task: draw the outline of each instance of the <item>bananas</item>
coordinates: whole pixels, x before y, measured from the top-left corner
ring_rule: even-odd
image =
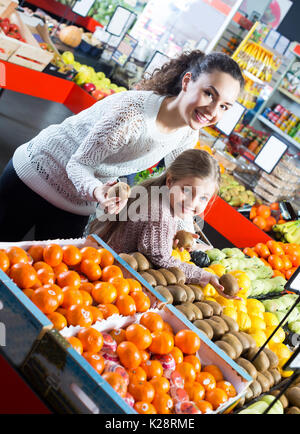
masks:
[[[281,224],[277,224],[273,226],[273,231],[281,235],[281,239],[286,242],[290,243],[299,244],[300,246],[300,220],[294,220],[296,221],[292,221]]]
[[[235,59],[241,68],[246,70],[260,79],[267,82],[271,81],[272,76],[273,72],[277,70],[278,66],[275,61],[273,53],[256,43],[252,42],[248,42],[243,48],[237,55]]]

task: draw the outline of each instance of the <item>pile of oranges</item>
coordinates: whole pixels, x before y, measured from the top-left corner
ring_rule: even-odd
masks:
[[[138,323],[133,323],[125,328],[111,330],[110,333],[99,332],[93,327],[82,328],[76,336],[68,338],[70,343],[96,370],[114,389],[123,399],[139,413],[144,414],[183,414],[208,413],[216,410],[230,398],[236,396],[236,391],[233,385],[224,379],[222,372],[216,365],[201,366],[200,360],[196,354],[200,347],[201,341],[196,333],[187,329],[180,330],[175,334],[171,326],[157,312],[147,312],[142,314]]]
[[[260,258],[266,265],[270,266],[273,270],[273,277],[277,276],[281,276],[288,280],[293,274],[297,268],[300,264],[300,246],[292,243],[288,244],[273,240],[269,240],[265,243],[258,243],[252,248],[246,247],[243,251],[245,254],[251,257],[255,256]]]
[[[269,206],[264,204],[258,205],[253,205],[250,211],[250,220],[258,227],[262,230],[266,232],[270,232],[275,224],[285,223],[285,222],[280,213],[278,221],[272,214],[272,210],[273,211],[278,214],[279,212],[279,205],[276,201]]]
[[[105,319],[114,314],[118,314],[126,316],[148,310],[150,306],[150,299],[142,290],[141,284],[136,279],[125,279],[120,267],[114,264],[114,257],[108,250],[88,246],[80,248],[73,245],[61,246],[53,243],[46,246],[34,245],[26,251],[18,246],[13,246],[0,251],[0,267],[48,318],[58,330],[70,325],[74,326],[89,327],[97,321]]]

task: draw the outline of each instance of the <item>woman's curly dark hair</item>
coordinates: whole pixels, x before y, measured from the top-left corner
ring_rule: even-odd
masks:
[[[201,50],[194,50],[189,52],[184,52],[176,58],[174,58],[165,63],[160,69],[156,69],[150,77],[151,78],[144,78],[134,87],[138,90],[151,90],[160,95],[169,96],[176,96],[180,93],[182,86],[182,79],[187,72],[191,72],[193,81],[196,81],[199,76],[203,73],[210,73],[216,70],[229,74],[235,79],[239,81],[241,89],[244,85],[244,80],[239,65],[230,57],[224,53],[214,52],[206,55]]]

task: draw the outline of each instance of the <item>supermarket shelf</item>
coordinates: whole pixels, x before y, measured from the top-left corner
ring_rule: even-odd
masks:
[[[277,127],[271,122],[263,116],[261,115],[260,114],[257,118],[259,121],[263,123],[275,132],[280,135],[285,139],[291,144],[299,149],[300,149],[300,144],[287,134],[285,133]]]
[[[278,87],[278,91],[279,91],[286,96],[300,105],[300,98],[292,94],[292,93],[281,87]]]

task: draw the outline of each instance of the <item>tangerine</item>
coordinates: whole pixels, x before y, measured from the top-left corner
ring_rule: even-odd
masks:
[[[42,261],[43,259],[43,255],[44,247],[40,245],[34,245],[30,247],[27,252],[32,258],[34,262]]]
[[[73,336],[67,338],[68,341],[74,349],[76,351],[81,355],[82,355],[83,351],[83,347],[81,342],[77,337]]]
[[[138,368],[133,368],[128,370],[129,380],[130,384],[132,382],[144,381],[147,381],[147,375],[144,369],[140,366],[136,367]]]
[[[147,361],[141,364],[141,366],[144,370],[145,371],[147,376],[147,380],[149,380],[155,377],[162,377],[163,373],[163,368],[161,363],[157,360],[147,360]]]
[[[202,384],[201,384],[196,381],[192,382],[194,383],[188,383],[184,385],[184,389],[185,389],[189,396],[190,401],[196,402],[197,401],[203,400],[205,396],[205,390]]]
[[[116,277],[123,278],[123,274],[121,268],[115,265],[111,265],[104,267],[102,270],[102,280],[108,282],[111,278]]]
[[[140,324],[144,325],[147,329],[148,328],[151,333],[153,332],[162,331],[164,326],[164,322],[160,315],[158,313],[152,312],[146,312],[141,316],[140,320]]]
[[[222,389],[215,387],[214,389],[206,391],[206,393],[205,397],[207,401],[211,403],[214,410],[215,410],[221,405],[225,403],[228,399],[228,397],[225,391]]]
[[[88,327],[83,329],[82,329],[78,332],[77,336],[80,341],[81,341],[83,348],[84,351],[88,352],[97,353],[102,349],[103,345],[103,336],[101,332],[92,327]]]
[[[111,316],[115,314],[119,315],[119,309],[113,304],[109,303],[107,304],[101,304],[97,305],[97,308],[102,312],[104,320]]]
[[[89,352],[84,352],[82,355],[100,375],[101,375],[104,370],[105,365],[104,363],[104,359],[100,354]]]
[[[126,332],[125,330],[120,328],[121,329],[113,329],[110,333],[110,334],[115,341],[116,341],[118,345],[122,342],[126,340]]]
[[[129,283],[128,283],[126,279],[118,277],[112,277],[114,278],[110,278],[108,282],[110,283],[116,288],[117,292],[117,296],[123,295],[127,295],[129,293],[130,289]]]
[[[13,265],[12,266],[9,271],[9,276],[15,283],[19,288],[24,289],[32,288],[36,283],[38,279],[38,277],[35,269],[28,263],[21,262]]]
[[[139,290],[141,291],[142,290],[142,286],[139,281],[136,280],[131,278],[127,278],[129,279],[126,279],[129,285],[130,289],[129,293],[130,292],[139,291]]]
[[[142,401],[146,402],[151,403],[154,398],[155,392],[154,388],[150,382],[146,381],[136,381],[138,382],[133,382],[129,384],[128,390],[131,395],[133,396],[136,401]]]
[[[126,329],[126,340],[132,342],[136,345],[139,350],[144,350],[150,346],[152,342],[152,337],[150,332],[147,328],[140,324],[130,324]]]
[[[185,356],[183,359],[184,362],[187,362],[192,364],[196,372],[196,373],[201,371],[201,364],[200,360],[197,356],[193,355],[187,355],[189,356]]]
[[[68,267],[65,263],[61,262],[58,266],[54,267],[53,266],[53,271],[56,278],[57,278],[58,275],[64,272],[68,271]]]
[[[201,343],[199,336],[193,331],[192,330],[184,329],[185,330],[180,330],[175,336],[175,344],[183,353],[188,354],[193,354],[197,352],[199,350]]]
[[[83,299],[81,292],[79,290],[72,287],[67,286],[63,288],[64,297],[63,301],[61,305],[62,307],[67,309],[71,307],[72,306],[78,305],[82,305]]]
[[[89,293],[90,294],[92,294],[92,291],[94,287],[94,284],[90,282],[82,282],[79,288],[80,291],[85,291]]]
[[[184,357],[182,352],[178,347],[174,346],[170,353],[173,357],[175,361],[176,364],[179,364],[183,362],[183,359]]]
[[[22,262],[26,263],[30,262],[30,259],[26,251],[23,249],[17,246],[12,246],[5,250],[5,252],[8,257],[10,262],[10,266],[11,266],[17,263]]]
[[[43,258],[46,263],[52,267],[59,265],[62,261],[63,257],[63,251],[61,247],[57,244],[49,244],[44,248],[43,253]]]
[[[81,283],[80,277],[78,273],[77,272],[72,270],[68,270],[58,275],[56,279],[58,285],[62,288],[66,286],[71,286],[75,289],[77,289],[80,287]]]
[[[135,314],[136,312],[136,306],[133,298],[129,295],[122,295],[118,297],[117,296],[116,302],[115,304],[118,309],[120,314],[126,316],[130,316]]]
[[[157,414],[155,407],[150,403],[141,401],[137,402],[135,402],[134,407],[135,410],[140,414]]]
[[[68,324],[73,326],[88,327],[92,325],[94,319],[91,310],[87,307],[80,305],[71,305],[67,310],[67,314],[66,314],[68,322]]]
[[[97,250],[100,254],[100,261],[99,266],[100,264],[101,268],[105,268],[106,267],[114,264],[114,257],[111,252],[110,253],[107,249],[101,248]]]
[[[152,402],[152,403],[156,410],[158,414],[170,414],[172,409],[174,405],[173,401],[170,395],[166,393],[156,393]]]
[[[52,289],[56,294],[58,299],[59,305],[60,306],[63,302],[64,298],[64,294],[62,290],[58,285],[54,284],[45,284],[47,285],[42,285],[46,288]]]
[[[103,314],[101,310],[98,307],[91,305],[89,306],[89,310],[92,314],[93,320],[93,324],[97,322],[97,321],[101,321],[103,318]]]
[[[80,270],[83,274],[87,276],[87,278],[91,281],[96,281],[100,279],[102,275],[102,271],[99,265],[93,261],[88,259],[84,259],[80,264]]]
[[[174,339],[172,335],[168,332],[162,331],[152,332],[152,342],[150,346],[149,345],[149,350],[153,353],[162,355],[167,354],[171,352],[174,346]]]
[[[67,245],[62,247],[63,253],[63,259],[62,259],[65,264],[69,266],[73,266],[78,264],[81,262],[82,256],[80,249],[73,245]]]
[[[43,287],[42,287],[36,290],[35,290],[35,291],[31,298],[31,300],[43,313],[48,314],[49,314],[55,311],[59,305],[58,297],[57,296],[55,292],[51,289]]]
[[[271,214],[271,210],[269,206],[265,205],[261,204],[263,205],[259,205],[256,210],[256,215],[265,218],[263,219],[267,219]]]
[[[176,371],[180,374],[184,381],[184,384],[188,383],[192,383],[195,381],[196,377],[196,372],[193,365],[191,363],[185,362],[181,362],[183,363],[178,364],[176,368]]]
[[[207,372],[213,375],[214,378],[216,382],[218,382],[224,380],[223,374],[219,367],[215,365],[207,365],[203,368],[203,372]]]
[[[268,261],[272,268],[279,271],[284,269],[284,264],[280,256],[275,254],[273,254],[268,257]]]
[[[100,264],[101,259],[101,255],[99,251],[96,248],[88,246],[80,249],[81,257],[82,258],[81,260],[83,261],[87,259],[87,260],[91,260],[97,264]]]
[[[125,379],[119,374],[115,372],[106,372],[102,374],[102,376],[106,382],[107,381],[114,390],[123,398],[125,398],[127,391],[127,387]]]
[[[144,350],[140,350],[141,360],[143,361],[140,363],[143,363],[148,360],[150,359],[150,353],[148,351]]]
[[[209,412],[213,411],[213,407],[211,403],[205,400],[201,400],[199,401],[195,401],[196,405],[201,412],[202,414],[211,413]]]
[[[236,391],[234,387],[230,382],[226,381],[217,381],[216,385],[216,389],[217,388],[223,389],[229,398],[236,396]]]
[[[150,307],[150,299],[144,292],[139,290],[140,291],[134,291],[130,293],[130,295],[134,300],[136,307],[136,311],[142,313],[142,312],[146,312]]]
[[[41,268],[37,270],[37,278],[41,285],[52,284],[54,284],[55,280],[55,275],[53,271],[49,271],[45,268]]]
[[[117,296],[117,291],[115,287],[110,283],[108,282],[96,282],[92,291],[92,296],[95,302],[101,304],[110,304],[112,303],[116,300]]]
[[[0,269],[5,272],[9,269],[10,265],[10,261],[8,256],[4,251],[0,251]]]
[[[117,350],[117,354],[122,364],[127,368],[135,368],[139,366],[141,362],[141,356],[139,351],[135,344],[131,342],[127,341],[123,341],[118,345]]]
[[[198,382],[203,386],[206,391],[207,392],[214,389],[216,386],[216,381],[214,377],[211,373],[207,372],[199,372],[201,373],[197,373],[196,380]]]
[[[88,306],[92,305],[93,301],[93,299],[91,295],[86,291],[82,290],[79,289],[80,292],[82,296],[82,301],[83,299],[82,303],[84,306]]]
[[[253,223],[262,230],[264,230],[266,228],[267,224],[266,219],[260,216],[256,216],[253,220]]]
[[[58,331],[63,329],[63,328],[67,327],[67,321],[65,317],[61,314],[55,311],[47,315],[48,319],[52,322],[54,326]]]

